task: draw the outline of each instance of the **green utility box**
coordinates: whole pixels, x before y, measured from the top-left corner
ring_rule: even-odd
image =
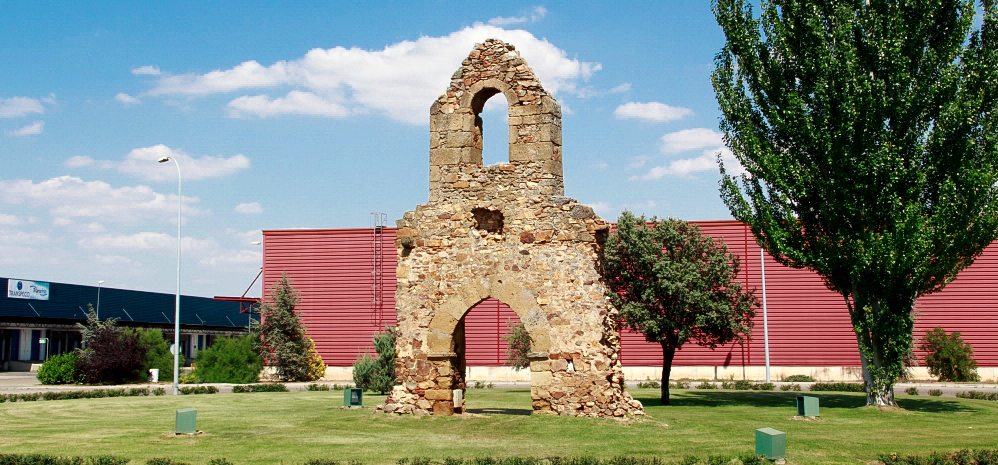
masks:
[[[797,396],[796,398],[797,416],[808,417],[819,417],[819,400],[817,397],[809,396]]]
[[[785,457],[786,441],[786,433],[771,428],[768,427],[755,430],[756,442],[756,447],[755,451],[756,455],[761,455],[771,460],[781,459]]]
[[[194,434],[197,432],[196,427],[196,418],[197,410],[194,408],[188,408],[184,409],[178,409],[176,413],[175,434]]]
[[[343,407],[362,407],[363,403],[363,390],[358,388],[347,388],[344,390]]]

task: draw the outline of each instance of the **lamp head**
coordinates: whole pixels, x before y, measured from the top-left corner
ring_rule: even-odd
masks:
[[[164,163],[171,160],[171,157],[167,156],[165,156],[159,159],[158,160],[159,163]]]
[[[97,283],[100,285],[104,283],[106,281],[102,280],[99,280]]]

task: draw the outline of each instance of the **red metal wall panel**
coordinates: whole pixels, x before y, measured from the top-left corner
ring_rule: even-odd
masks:
[[[301,314],[327,365],[348,366],[364,351],[373,352],[371,338],[378,329],[378,312],[372,309],[373,229],[305,230],[264,231],[264,282],[267,289],[286,271],[302,295]],[[828,290],[814,272],[783,267],[767,256],[765,263],[772,366],[858,366],[858,351],[842,297]],[[998,244],[991,244],[971,267],[967,269],[942,292],[924,297],[917,302],[916,338],[937,325],[960,333],[973,345],[979,366],[998,366],[998,288],[991,283],[998,277]],[[497,366],[505,364],[506,321],[517,318],[507,306],[489,298],[466,314],[467,363],[471,366]],[[690,343],[676,355],[675,366],[764,365],[762,311],[758,309],[751,341],[710,350]],[[706,233],[723,241],[742,260],[743,280],[761,296],[759,248],[743,224],[733,221],[697,221]],[[395,258],[393,228],[385,228],[381,243],[384,248],[381,319],[384,325],[394,324]],[[660,346],[645,341],[641,335],[622,330],[621,359],[625,366],[661,366]]]

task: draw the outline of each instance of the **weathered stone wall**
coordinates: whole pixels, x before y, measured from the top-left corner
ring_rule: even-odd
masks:
[[[616,311],[608,302],[598,271],[599,250],[610,226],[590,208],[563,195],[560,110],[513,47],[495,39],[478,45],[453,77],[449,88],[431,107],[430,200],[398,220],[397,311],[398,315],[397,374],[400,381],[382,408],[389,412],[423,414],[453,414],[452,389],[463,389],[463,314],[490,295],[506,303],[516,312],[533,340],[530,370],[534,411],[567,415],[620,416],[642,412],[642,406],[623,390],[623,377],[617,354],[619,343],[614,323]],[[480,113],[486,99],[501,92],[509,100],[510,163],[482,167]]]

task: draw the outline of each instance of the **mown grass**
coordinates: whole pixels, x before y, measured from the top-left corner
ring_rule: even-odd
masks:
[[[920,454],[964,448],[994,447],[998,420],[998,403],[991,401],[900,396],[901,411],[880,411],[865,407],[862,393],[814,393],[820,398],[821,418],[813,421],[793,420],[795,392],[766,392],[673,390],[673,406],[659,406],[656,390],[640,389],[631,392],[646,404],[647,416],[631,422],[529,415],[529,389],[481,389],[467,392],[470,415],[450,417],[397,417],[374,413],[373,408],[341,409],[341,391],[116,398],[6,403],[0,405],[0,449],[5,453],[40,453],[64,455],[116,454],[142,462],[153,457],[167,457],[202,465],[214,458],[225,458],[237,465],[270,464],[298,465],[312,459],[358,460],[370,464],[389,464],[403,457],[548,456],[658,456],[672,461],[688,455],[737,455],[754,450],[754,429],[767,426],[787,432],[789,464],[841,464],[874,463],[879,453]],[[197,407],[199,436],[173,436],[175,409]],[[374,406],[383,398],[365,395],[365,405]]]

